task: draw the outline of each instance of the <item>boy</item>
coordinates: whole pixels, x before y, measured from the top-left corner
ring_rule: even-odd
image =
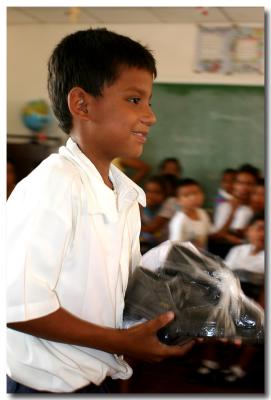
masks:
[[[178,159],[177,158],[169,157],[171,158],[166,158],[161,162],[159,167],[160,173],[161,174],[170,174],[175,176],[180,179],[181,178],[182,170],[182,166]]]
[[[233,186],[233,198],[218,205],[215,211],[212,232],[209,239],[209,251],[214,254],[216,254],[224,258],[232,246],[243,243],[244,230],[253,214],[253,210],[250,206],[250,199],[257,180],[256,176],[250,167],[244,166],[237,169],[236,177]]]
[[[235,170],[231,168],[228,168],[223,170],[220,185],[220,189],[219,187],[218,192],[215,198],[215,207],[224,202],[233,198],[232,194],[234,181],[235,180],[236,170]]]
[[[264,259],[264,243],[265,239],[264,222],[264,212],[259,212],[254,215],[249,222],[246,232],[246,235],[248,243],[233,247],[229,252],[225,260],[226,264],[233,270],[235,270],[240,277],[244,291],[248,296],[256,294],[256,300],[258,300],[259,295],[263,289],[265,264]]]
[[[189,241],[199,248],[206,248],[208,236],[211,226],[210,219],[206,211],[201,208],[204,201],[204,194],[198,182],[193,179],[188,178],[180,180],[177,189],[177,199],[182,211],[177,211],[169,224],[169,240]]]
[[[140,209],[142,229],[146,225],[150,224],[154,219],[157,215],[161,209],[166,198],[166,184],[162,176],[152,176],[146,181],[144,185],[144,189],[146,194],[146,207]],[[167,239],[167,230],[158,230],[152,233],[149,233],[142,231],[140,236],[141,250],[142,255],[147,251],[161,242]]]
[[[106,377],[128,379],[133,372],[121,355],[150,360],[160,360],[167,357],[182,355],[192,347],[193,341],[181,347],[175,346],[169,347],[159,342],[156,332],[174,318],[173,313],[169,312],[153,320],[126,330],[122,330],[122,316],[128,276],[140,261],[139,241],[140,223],[138,202],[145,206],[145,196],[142,190],[110,163],[116,157],[136,157],[140,156],[150,128],[156,121],[150,105],[152,85],[156,70],[154,58],[146,48],[131,39],[103,29],[91,29],[77,32],[66,37],[57,45],[49,61],[48,89],[54,112],[62,129],[70,135],[66,145],[45,160],[27,177],[18,184],[8,201],[8,258],[8,331],[7,335],[8,357],[8,392],[101,392],[104,388],[94,386],[101,384]]]
[[[264,178],[258,178],[250,197],[250,206],[254,212],[255,213],[263,212],[264,211],[265,203],[265,182]]]

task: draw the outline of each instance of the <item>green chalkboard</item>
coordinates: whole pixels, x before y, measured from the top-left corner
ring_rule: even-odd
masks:
[[[158,83],[153,86],[152,106],[157,118],[157,122],[152,128],[144,148],[142,159],[149,163],[153,168],[153,173],[157,172],[158,162],[167,157],[177,157],[183,165],[185,177],[191,177],[198,180],[204,187],[207,199],[205,204],[210,208],[218,185],[221,171],[225,168],[236,168],[244,163],[252,163],[264,172],[264,141],[265,137],[264,112],[264,87],[258,87],[199,85],[166,84]]]

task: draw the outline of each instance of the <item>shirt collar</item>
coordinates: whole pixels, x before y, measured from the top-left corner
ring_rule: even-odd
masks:
[[[144,191],[136,184],[116,167],[112,163],[110,167],[109,176],[113,183],[117,192],[117,203],[114,192],[106,186],[100,174],[93,163],[88,159],[73,140],[69,138],[65,146],[60,147],[59,154],[63,156],[79,166],[80,170],[84,171],[85,174],[81,174],[82,179],[91,190],[89,194],[89,211],[91,214],[102,213],[106,215],[110,221],[116,221],[118,218],[118,212],[117,208],[120,209],[129,203],[137,201],[144,207],[146,204],[146,199]]]

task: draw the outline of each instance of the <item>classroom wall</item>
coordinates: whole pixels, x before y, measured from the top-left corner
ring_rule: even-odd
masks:
[[[107,28],[141,41],[153,50],[158,65],[157,90],[155,86],[153,103],[158,121],[154,128],[143,153],[142,159],[149,162],[155,172],[162,158],[172,156],[178,157],[184,165],[185,174],[199,180],[203,185],[207,195],[206,205],[211,207],[213,196],[217,187],[221,170],[227,167],[236,167],[242,162],[250,162],[263,169],[264,161],[264,76],[256,74],[229,75],[200,73],[194,73],[194,64],[197,28],[191,24],[150,24],[146,25],[135,24],[107,25]],[[46,84],[47,74],[47,61],[54,46],[66,35],[79,29],[87,29],[87,25],[10,25],[8,29],[8,54],[7,65],[8,77],[7,88],[8,92],[7,101],[7,130],[9,134],[29,134],[23,124],[20,116],[22,106],[29,100],[42,98],[48,100]],[[48,134],[60,136],[62,142],[66,141],[67,135],[61,132],[55,120],[48,129]],[[205,90],[206,85],[216,87],[220,86],[220,95],[216,98],[209,89]],[[224,98],[223,87],[237,88],[236,92],[231,88],[232,97]],[[182,95],[183,89],[186,93],[186,86],[193,84],[192,97]],[[238,91],[238,87],[251,88],[245,95]],[[169,84],[173,87],[165,90],[158,85]],[[220,110],[215,109],[222,99],[224,106]],[[232,104],[236,104],[234,110],[229,111]],[[245,121],[247,114],[252,124]],[[200,100],[194,108],[194,99]],[[197,87],[205,89],[197,92]],[[211,153],[215,147],[216,154]],[[215,113],[220,119],[214,118]]]
[[[7,85],[7,129],[9,134],[24,134],[29,133],[21,121],[20,114],[22,106],[29,100],[40,98],[48,99],[46,86],[47,66],[47,61],[53,48],[59,40],[67,34],[79,29],[86,29],[87,25],[12,25],[8,26],[7,67],[8,74]],[[198,74],[193,72],[197,29],[195,25],[189,24],[121,24],[117,25],[107,25],[108,29],[114,30],[122,34],[126,34],[148,46],[152,49],[157,60],[158,68],[157,82],[202,84],[257,85],[264,86],[264,78],[260,75],[236,75],[227,76],[220,74],[212,74],[204,73]],[[60,132],[55,122],[49,129],[50,133]],[[62,134],[63,139],[67,137]]]

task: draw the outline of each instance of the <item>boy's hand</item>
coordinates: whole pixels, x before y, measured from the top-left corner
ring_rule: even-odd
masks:
[[[157,318],[135,326],[130,328],[125,331],[121,331],[122,335],[123,354],[135,358],[150,362],[155,361],[161,361],[166,358],[171,357],[180,357],[187,353],[193,346],[196,341],[192,340],[182,345],[169,346],[160,342],[157,336],[157,331],[174,319],[174,312],[167,312],[157,317]]]

